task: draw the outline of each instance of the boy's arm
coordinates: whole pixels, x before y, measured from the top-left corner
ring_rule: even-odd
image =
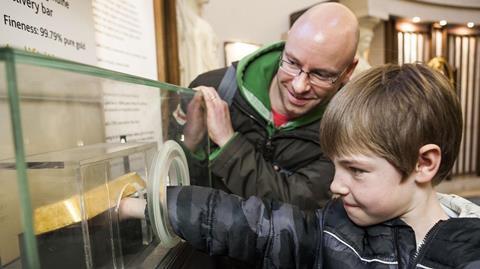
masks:
[[[221,191],[197,186],[189,186],[187,187],[168,187],[168,208],[171,225],[176,233],[195,247],[206,252],[211,255],[225,255],[254,264],[261,263],[268,268],[291,267],[301,268],[313,266],[319,249],[321,230],[320,211],[305,213],[290,205],[271,201],[265,202],[256,197],[252,197],[246,200],[234,195],[229,195]]]

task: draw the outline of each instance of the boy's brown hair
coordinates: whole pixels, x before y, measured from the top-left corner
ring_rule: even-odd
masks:
[[[462,137],[462,114],[459,101],[450,82],[441,73],[421,64],[405,64],[401,66],[389,64],[371,69],[361,74],[349,83],[333,97],[325,112],[321,122],[320,133],[320,140],[322,148],[329,157],[341,156],[359,153],[368,155],[372,153],[384,158],[400,171],[404,178],[412,173],[418,160],[419,149],[426,144],[437,144],[441,149],[441,163],[437,174],[432,182],[435,186],[448,175],[457,157]]]

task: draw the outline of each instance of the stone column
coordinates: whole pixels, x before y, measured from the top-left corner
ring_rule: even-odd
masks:
[[[372,40],[374,36],[374,29],[377,24],[381,21],[380,18],[369,16],[366,16],[358,18],[359,22],[359,32],[360,30],[359,42],[357,52],[357,56],[359,60],[358,64],[352,76],[354,76],[362,71],[369,69],[371,66],[368,61],[369,51]]]

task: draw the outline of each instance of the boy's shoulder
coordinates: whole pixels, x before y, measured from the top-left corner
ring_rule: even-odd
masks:
[[[438,229],[433,237],[432,242],[426,245],[425,260],[437,262],[428,265],[435,267],[443,266],[456,268],[475,261],[480,262],[480,206],[477,205],[459,196],[450,194],[442,194],[438,193],[437,196],[441,205],[451,218],[441,222]]]
[[[462,197],[452,194],[447,194],[437,193],[437,198],[441,205],[450,217],[473,218],[480,218],[480,206],[475,204],[472,202]]]
[[[353,250],[357,256],[367,260],[373,259],[385,262],[394,262],[392,255],[398,251],[397,247],[403,247],[402,253],[414,253],[416,248],[415,236],[411,227],[399,219],[390,220],[379,224],[366,227],[357,226],[349,218],[340,200],[333,200],[323,210],[323,243],[326,248],[330,246],[337,250],[340,243],[348,249]],[[470,216],[469,218],[463,217],[451,218],[440,223],[431,238],[423,247],[422,256],[418,259],[422,264],[434,268],[456,268],[463,264],[468,264],[480,260],[480,218]],[[455,201],[448,199],[453,205],[462,205],[464,201],[455,198]],[[476,206],[468,204],[467,208],[475,210]],[[465,214],[465,206],[461,206]],[[392,244],[396,241],[398,245]]]
[[[422,264],[434,268],[440,267],[443,268],[459,268],[471,263],[480,262],[480,218],[473,217],[467,218],[460,217],[458,218],[451,218],[445,221],[441,224],[433,237],[431,242],[429,242],[424,246],[425,250]]]
[[[377,262],[385,264],[397,264],[397,259],[394,254],[398,252],[398,247],[395,243],[398,238],[402,238],[401,248],[403,253],[411,253],[415,251],[415,237],[412,229],[404,222],[399,219],[394,219],[374,225],[363,227],[356,225],[348,216],[340,200],[333,200],[323,209],[323,228],[322,245],[334,260],[338,260],[351,261],[353,265],[360,261]]]

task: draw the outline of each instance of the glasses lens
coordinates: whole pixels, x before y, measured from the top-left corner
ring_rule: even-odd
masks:
[[[331,86],[334,82],[336,78],[334,77],[328,77],[322,76],[318,74],[312,73],[309,74],[310,83],[314,85],[321,86]]]
[[[281,68],[286,72],[291,75],[295,76],[299,74],[300,70],[300,68],[294,64],[284,60],[282,60],[281,63]]]
[[[309,84],[322,87],[329,87],[333,85],[343,73],[337,76],[323,76],[319,74],[315,73],[311,73],[303,71],[307,74],[309,80]],[[297,65],[286,60],[282,59],[280,63],[280,67],[283,71],[292,76],[296,76],[300,74],[302,72],[300,67]]]

